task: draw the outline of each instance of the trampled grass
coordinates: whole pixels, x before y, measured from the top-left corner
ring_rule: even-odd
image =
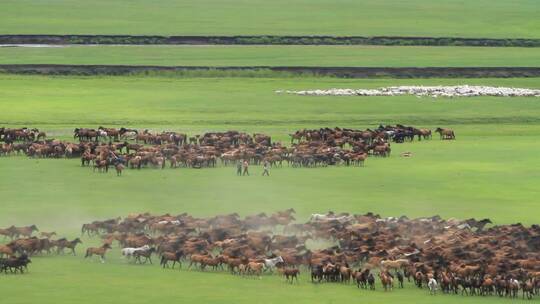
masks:
[[[536,48],[488,47],[468,47],[362,46],[69,46],[48,48],[28,47],[8,47],[0,48],[0,64],[78,64],[89,65],[104,64],[127,65],[194,66],[341,66],[350,67],[354,66],[375,67],[522,67],[535,67],[540,65],[540,51]]]
[[[299,221],[305,221],[311,213],[331,210],[358,213],[372,211],[386,216],[407,215],[411,217],[438,215],[447,218],[489,217],[497,224],[520,222],[527,224],[538,223],[537,185],[540,180],[537,157],[540,147],[539,98],[494,98],[438,99],[407,97],[307,97],[275,94],[273,90],[342,87],[375,87],[404,84],[478,84],[525,87],[539,87],[539,79],[453,79],[405,80],[277,79],[219,78],[179,79],[171,77],[49,77],[1,75],[0,80],[0,126],[39,126],[55,137],[69,138],[71,130],[78,126],[95,127],[99,125],[178,130],[190,133],[212,130],[238,129],[271,134],[275,140],[287,141],[287,133],[306,127],[340,126],[364,128],[383,123],[403,123],[432,128],[440,124],[456,129],[457,141],[440,141],[435,135],[434,140],[394,145],[391,158],[368,158],[365,167],[289,168],[273,168],[269,178],[259,176],[261,169],[253,166],[251,177],[237,177],[232,167],[209,169],[161,169],[126,170],[123,177],[94,173],[88,168],[81,168],[78,160],[52,159],[29,159],[23,156],[0,157],[0,185],[1,201],[0,226],[36,224],[44,231],[56,230],[61,236],[76,237],[83,222],[125,215],[132,212],[175,213],[188,212],[200,217],[237,211],[242,215],[294,207]],[[86,246],[97,244],[100,240],[84,238],[77,257],[35,257],[27,275],[0,275],[0,290],[6,303],[138,303],[178,301],[188,303],[250,303],[254,302],[340,303],[358,300],[368,303],[433,303],[427,292],[409,285],[406,289],[385,293],[379,285],[376,292],[361,291],[352,286],[337,284],[311,285],[304,269],[299,286],[290,286],[275,276],[264,276],[262,280],[237,277],[224,272],[212,273],[183,270],[162,270],[156,265],[134,266],[121,259],[116,246],[109,255],[107,263],[83,259],[81,255]],[[509,301],[495,297],[439,296],[435,297],[438,303],[505,303]],[[398,157],[403,150],[413,152],[412,158]]]
[[[399,36],[450,36],[516,38],[539,38],[540,24],[538,3],[534,0],[478,0],[472,1],[438,0],[381,1],[377,0],[342,0],[248,1],[235,0],[231,1],[207,0],[188,1],[172,0],[161,0],[157,3],[140,0],[97,0],[93,1],[75,0],[35,1],[29,0],[8,0],[0,2],[0,34],[76,34],[219,35],[273,34],[292,35],[376,35]]]

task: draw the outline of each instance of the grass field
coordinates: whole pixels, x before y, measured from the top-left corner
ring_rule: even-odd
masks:
[[[397,0],[337,0],[253,1],[233,0],[229,1],[209,0],[186,1],[174,0],[161,0],[157,3],[140,0],[97,0],[93,1],[75,0],[49,0],[43,1],[21,0],[5,0],[0,3],[0,34],[117,34],[212,35],[272,34],[295,35],[377,35],[400,36],[455,36],[459,37],[540,38],[539,6],[536,0],[478,0],[472,1],[450,0],[411,0],[407,1]]]
[[[48,77],[0,75],[0,125],[41,127],[55,137],[68,138],[73,128],[79,126],[127,126],[160,130],[181,130],[189,133],[232,129],[267,132],[277,140],[287,140],[287,133],[302,127],[341,126],[363,128],[383,123],[405,123],[423,127],[450,126],[456,130],[457,140],[453,142],[431,140],[393,146],[393,156],[387,159],[368,159],[364,168],[352,167],[301,169],[284,167],[272,169],[270,179],[259,176],[260,168],[252,167],[253,177],[234,177],[234,168],[125,171],[123,178],[95,173],[87,168],[81,168],[78,160],[52,159],[28,159],[23,156],[0,157],[0,192],[2,196],[0,227],[35,223],[43,230],[56,230],[61,235],[78,236],[81,223],[135,212],[174,213],[188,212],[200,217],[237,211],[242,215],[294,207],[303,222],[310,213],[330,210],[360,213],[371,211],[390,216],[405,214],[412,217],[438,214],[446,218],[490,217],[497,224],[520,222],[527,224],[538,223],[537,187],[540,177],[537,167],[537,156],[540,151],[540,100],[536,98],[421,99],[414,97],[308,97],[275,94],[274,90],[343,87],[376,87],[405,84],[480,84],[539,88],[540,79],[497,79],[349,80],[324,78],[288,79],[136,77]],[[121,259],[116,246],[105,264],[81,258],[84,247],[98,243],[97,239],[84,238],[77,257],[34,257],[28,276],[0,276],[0,290],[6,303],[116,303],[121,302],[138,303],[179,301],[189,303],[252,303],[255,299],[262,303],[292,301],[299,303],[339,303],[357,300],[369,303],[433,303],[433,298],[411,286],[391,293],[360,291],[354,287],[337,284],[311,285],[304,269],[299,286],[288,286],[276,276],[266,276],[261,280],[236,277],[226,273],[162,270],[156,265],[134,266]],[[437,296],[437,303],[505,303],[509,301],[493,297]],[[397,155],[405,150],[413,152],[413,158],[402,158]]]
[[[238,128],[249,131],[266,128],[270,134],[287,134],[294,128],[342,125],[351,127],[377,125],[381,123],[400,122],[419,125],[450,124],[510,124],[539,123],[540,111],[538,98],[516,98],[510,99],[491,97],[467,99],[445,99],[417,98],[412,96],[351,98],[347,97],[312,97],[276,94],[274,90],[285,89],[352,88],[373,88],[396,85],[470,84],[540,88],[540,81],[536,78],[514,79],[389,79],[351,80],[327,78],[254,79],[248,78],[185,78],[163,77],[48,77],[0,75],[0,102],[8,111],[0,111],[0,124],[21,125],[35,125],[49,130],[77,126],[96,127],[101,124],[174,129],[203,131],[209,129],[221,129]]]
[[[389,47],[381,46],[69,46],[47,48],[25,47],[8,47],[0,48],[0,64],[91,64],[189,66],[338,66],[349,67],[353,66],[376,67],[477,67],[481,66],[496,67],[540,67],[540,52],[537,48],[488,47],[437,47],[393,46]]]
[[[363,128],[399,123],[435,129],[438,125],[455,129],[456,141],[439,141],[437,134],[428,141],[392,145],[391,158],[368,158],[365,167],[293,168],[286,166],[271,169],[269,178],[260,176],[261,167],[251,166],[252,177],[237,177],[233,167],[125,170],[124,175],[94,173],[90,168],[82,168],[78,159],[30,159],[24,156],[0,157],[0,228],[36,224],[42,229],[70,238],[79,237],[82,223],[140,212],[180,214],[184,212],[203,217],[234,212],[244,215],[294,208],[301,223],[312,213],[339,212],[364,213],[370,211],[386,216],[441,216],[445,218],[489,218],[496,224],[539,224],[540,207],[538,201],[540,138],[540,98],[506,98],[486,97],[455,99],[418,98],[410,96],[388,97],[313,97],[277,94],[276,90],[339,88],[374,88],[399,85],[453,85],[464,84],[540,88],[540,78],[476,79],[344,79],[316,77],[299,78],[284,73],[272,78],[264,71],[254,72],[253,78],[211,71],[206,73],[87,77],[19,76],[0,73],[0,127],[39,127],[51,137],[71,141],[74,127],[128,127],[155,131],[172,130],[193,134],[213,131],[234,130],[269,133],[274,141],[290,142],[288,134],[303,128],[336,127]],[[537,0],[360,0],[225,0],[158,0],[5,0],[0,2],[0,34],[256,35],[335,35],[504,38],[540,38],[540,7]],[[101,239],[84,237],[76,256],[34,256],[27,275],[0,275],[0,303],[20,304],[199,303],[412,303],[507,303],[511,300],[496,297],[428,296],[428,292],[412,286],[386,293],[378,283],[376,291],[367,291],[343,284],[310,284],[307,270],[303,268],[300,283],[292,287],[275,275],[265,275],[261,280],[234,276],[224,271],[209,273],[193,270],[164,270],[156,265],[134,265],[121,258],[116,244],[104,264],[81,257],[86,247],[99,244]],[[0,48],[0,64],[77,64],[226,66],[499,67],[540,67],[540,52],[533,48],[324,46],[73,46],[56,48]],[[399,157],[405,151],[412,152],[412,158]]]

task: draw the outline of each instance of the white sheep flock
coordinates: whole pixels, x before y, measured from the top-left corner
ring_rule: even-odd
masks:
[[[297,91],[285,90],[275,91],[278,93],[313,96],[389,96],[412,95],[419,97],[435,97],[433,98],[443,97],[447,98],[462,97],[490,96],[503,97],[540,97],[540,89],[517,88],[507,87],[475,86],[462,85],[458,86],[398,86],[386,87],[375,89],[340,89],[336,88],[328,89],[304,90]]]

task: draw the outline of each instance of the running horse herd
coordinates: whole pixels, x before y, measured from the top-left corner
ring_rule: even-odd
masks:
[[[0,147],[0,155],[18,154],[23,153],[32,158],[67,158],[80,157],[82,166],[93,166],[94,170],[108,172],[109,167],[114,166],[119,176],[125,167],[140,169],[144,167],[164,168],[168,166],[172,168],[184,167],[199,168],[216,166],[218,160],[226,166],[245,160],[253,164],[267,163],[272,166],[281,166],[284,162],[293,167],[310,167],[334,165],[351,165],[362,166],[369,155],[387,157],[391,155],[391,142],[400,143],[407,141],[430,139],[432,134],[431,130],[399,125],[393,126],[380,126],[375,129],[360,130],[341,128],[302,129],[290,134],[291,139],[290,146],[286,146],[279,142],[273,142],[270,136],[263,134],[249,134],[237,131],[211,132],[201,135],[189,136],[183,133],[173,132],[152,133],[147,130],[142,131],[124,128],[119,129],[100,127],[98,129],[76,128],[72,136],[80,142],[69,142],[46,138],[46,134],[36,129],[23,128],[19,129],[0,128],[0,140],[4,142]],[[438,128],[434,131],[439,133],[441,139],[455,139],[454,130]]]
[[[139,264],[152,263],[152,256],[156,255],[162,268],[181,268],[184,263],[187,269],[203,271],[227,271],[234,275],[258,277],[276,272],[292,283],[298,280],[301,270],[309,273],[312,283],[354,283],[358,288],[375,290],[380,286],[386,291],[404,287],[404,281],[413,282],[419,288],[427,288],[432,295],[438,291],[449,294],[530,298],[540,294],[540,225],[526,227],[520,224],[492,226],[490,219],[446,220],[436,217],[410,219],[404,216],[383,218],[375,214],[353,215],[342,213],[312,214],[307,223],[296,223],[293,208],[268,215],[262,213],[242,218],[236,213],[205,218],[197,218],[185,213],[177,215],[132,214],[123,219],[119,218],[83,224],[81,232],[88,237],[100,237],[102,245],[87,248],[85,258],[98,256],[103,263],[108,252],[117,242],[121,253],[126,259]],[[1,260],[1,270],[22,271],[30,261],[28,256],[49,253],[54,246],[59,254],[67,247],[73,255],[80,239],[69,241],[65,239],[53,240],[54,233],[42,233],[43,238],[31,237],[38,227],[12,227],[0,231],[7,238],[14,238],[11,242],[0,247],[2,253],[8,257]],[[308,240],[321,241],[330,245],[324,249],[311,249]]]

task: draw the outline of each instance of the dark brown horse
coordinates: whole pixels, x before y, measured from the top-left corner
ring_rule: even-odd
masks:
[[[292,284],[295,279],[298,284],[298,276],[300,273],[299,269],[295,268],[281,268],[277,270],[285,277],[286,281],[291,283]]]
[[[182,266],[181,261],[182,256],[183,258],[183,253],[182,251],[178,251],[176,252],[166,252],[162,253],[162,258],[161,256],[160,264],[163,268],[168,267],[169,267],[168,263],[169,261],[173,261],[172,268],[174,269],[175,264],[178,263],[179,265],[179,270]]]

